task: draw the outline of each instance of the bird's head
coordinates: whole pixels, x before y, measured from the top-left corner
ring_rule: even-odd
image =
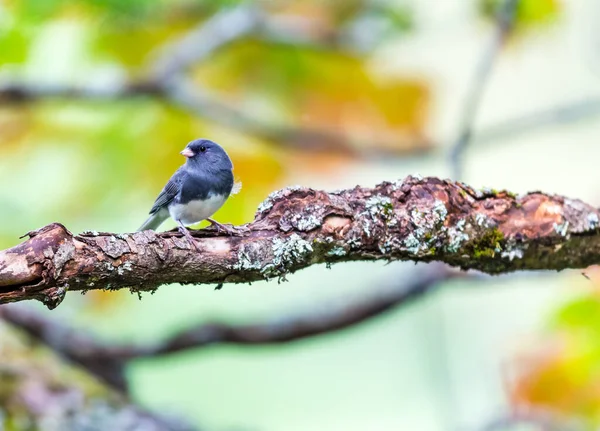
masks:
[[[231,170],[233,167],[231,160],[223,148],[213,141],[205,139],[197,139],[189,143],[181,153],[181,154],[187,158],[186,163],[202,167],[203,168],[211,170]]]

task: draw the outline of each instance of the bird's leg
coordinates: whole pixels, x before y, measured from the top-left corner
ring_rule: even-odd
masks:
[[[230,235],[234,235],[238,233],[237,232],[235,228],[226,226],[210,218],[205,219],[211,223],[211,227],[215,227],[218,232],[222,232],[226,233]]]
[[[186,226],[180,221],[182,220],[177,220],[177,221],[179,225],[178,229],[182,234],[188,241],[192,247],[196,249],[198,252],[202,252],[202,251],[196,241],[194,240]]]

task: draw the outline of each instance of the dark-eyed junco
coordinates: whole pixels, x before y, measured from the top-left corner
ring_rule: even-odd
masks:
[[[231,160],[223,148],[211,140],[203,139],[198,139],[189,143],[181,153],[187,159],[184,165],[180,167],[170,179],[156,200],[150,211],[150,216],[137,231],[141,231],[150,229],[155,230],[170,216],[178,223],[180,232],[195,246],[196,245],[186,227],[204,220],[208,221],[219,230],[231,233],[230,229],[210,218],[225,202],[232,193],[236,193],[239,189],[239,183],[234,186],[233,167]]]

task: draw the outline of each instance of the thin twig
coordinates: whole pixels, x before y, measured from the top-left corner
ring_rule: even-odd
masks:
[[[225,8],[203,22],[174,42],[159,47],[161,54],[150,67],[152,75],[152,81],[161,82],[168,82],[177,75],[179,75],[191,66],[205,60],[217,51],[232,42],[243,38],[257,31],[264,18],[262,12],[252,5],[245,4],[232,8]]]
[[[296,46],[304,46],[316,48],[342,50],[358,53],[354,46],[347,46],[341,43],[342,32],[331,34],[325,37],[312,30],[312,23],[310,19],[302,16],[292,16],[282,17],[270,14],[255,5],[246,4],[231,8],[225,8],[201,23],[174,41],[165,44],[156,49],[158,57],[149,67],[153,81],[164,82],[181,75],[192,66],[207,60],[216,52],[234,42],[246,38],[253,37],[269,43]]]
[[[496,59],[511,29],[512,29],[517,6],[519,0],[506,0],[500,9],[497,18],[497,30],[491,44],[485,51],[478,65],[463,107],[462,117],[459,129],[459,135],[451,149],[450,157],[453,179],[462,179],[463,173],[463,166],[462,166],[464,154],[472,138],[473,126],[488,79]]]
[[[524,425],[534,426],[536,431],[583,431],[588,429],[581,421],[572,418],[568,418],[559,415],[551,411],[532,410],[525,412],[512,412],[508,414],[500,416],[490,421],[478,430],[481,431],[505,431],[513,428],[518,429]]]
[[[492,143],[502,140],[510,139],[521,135],[543,129],[548,126],[554,126],[572,123],[576,121],[600,115],[600,97],[595,97],[571,103],[568,103],[530,114],[515,118],[510,119],[497,123],[474,132],[473,140],[479,143]]]

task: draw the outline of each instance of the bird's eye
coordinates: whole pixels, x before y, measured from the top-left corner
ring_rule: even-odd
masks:
[[[205,152],[206,151],[206,147],[204,146],[202,146],[199,148],[201,152]]]

